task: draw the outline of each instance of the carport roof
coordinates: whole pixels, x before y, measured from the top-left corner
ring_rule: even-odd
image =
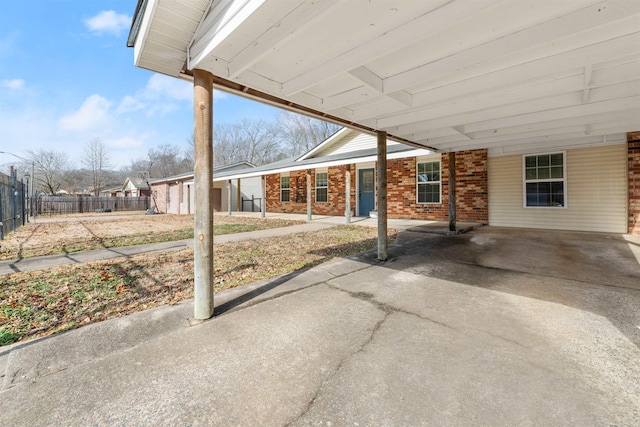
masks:
[[[509,1],[491,0],[381,0],[377,1],[301,0],[139,0],[128,44],[134,47],[135,65],[171,76],[188,79],[195,68],[213,73],[215,87],[369,132],[384,129],[391,138],[419,147],[448,151],[487,148],[495,155],[562,146],[567,147],[600,145],[624,141],[624,133],[640,129],[640,2],[636,0]]]

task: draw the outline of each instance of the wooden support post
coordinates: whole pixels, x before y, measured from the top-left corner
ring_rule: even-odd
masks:
[[[213,256],[213,146],[212,142],[213,128],[213,91],[212,74],[206,71],[197,69],[193,71],[194,81],[194,152],[195,166],[194,170],[195,190],[194,251],[194,318],[200,320],[208,319],[213,316],[214,303],[213,296],[214,283]]]
[[[266,213],[266,202],[267,192],[266,187],[267,189],[266,179],[266,175],[262,175],[264,176],[261,176],[262,180],[262,188],[261,209],[261,217],[265,219]]]
[[[386,151],[387,133],[384,131],[377,131],[377,173],[378,177],[377,188],[377,193],[378,233],[378,261],[386,261],[388,257],[387,224],[387,168]]]
[[[448,155],[448,182],[449,204],[449,229],[450,233],[455,234],[456,232],[456,163],[455,152],[449,152]]]
[[[237,212],[242,212],[243,210],[242,201],[241,184],[241,180],[239,177],[237,180],[237,192],[236,196],[237,196],[236,202],[237,206]]]
[[[231,191],[232,189],[231,180],[227,180],[227,206],[228,216],[232,216],[232,195]]]
[[[351,191],[351,169],[350,164],[346,165],[345,178],[345,207],[345,220],[346,224],[350,224],[351,220],[351,201],[350,197]]]
[[[307,220],[308,222],[312,221],[312,184],[311,169],[307,169],[306,172],[306,179],[307,201]]]

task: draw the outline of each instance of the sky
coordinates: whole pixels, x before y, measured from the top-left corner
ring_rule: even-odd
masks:
[[[137,0],[0,0],[0,150],[26,158],[29,150],[53,150],[66,153],[72,166],[79,167],[84,145],[98,138],[107,147],[113,168],[117,169],[145,156],[149,149],[164,144],[178,145],[187,149],[186,141],[193,134],[193,86],[189,83],[135,67],[133,63],[133,48],[127,48],[126,43]],[[235,123],[244,118],[271,120],[281,111],[276,108],[221,92],[214,91],[214,123]],[[13,156],[0,153],[0,165],[18,160]]]

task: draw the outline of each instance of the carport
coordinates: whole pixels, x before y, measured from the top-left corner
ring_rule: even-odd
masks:
[[[134,48],[135,66],[194,82],[196,216],[195,235],[195,319],[206,319],[213,315],[212,257],[213,253],[212,166],[213,88],[219,89],[378,135],[378,164],[386,163],[386,138],[447,154],[452,164],[458,151],[485,149],[494,155],[564,152],[571,149],[625,145],[628,160],[623,195],[628,231],[635,231],[640,209],[639,141],[626,135],[640,129],[640,4],[637,0],[521,1],[477,0],[374,1],[304,0],[138,0],[128,44]],[[378,168],[378,258],[386,261],[386,168]],[[449,209],[450,227],[455,227],[455,197],[451,197]],[[576,167],[588,175],[597,157]],[[556,202],[560,208],[566,208],[566,202]]]

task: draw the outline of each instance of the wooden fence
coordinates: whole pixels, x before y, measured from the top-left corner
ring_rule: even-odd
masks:
[[[150,197],[104,197],[82,196],[41,196],[37,199],[36,206],[38,215],[53,215],[79,213],[102,212],[131,211],[146,210],[150,208]]]
[[[23,182],[17,180],[16,174],[13,170],[10,176],[0,173],[0,241],[9,233],[17,230],[17,228],[24,225],[26,220],[25,209],[26,205],[26,201],[25,197],[26,187]]]

